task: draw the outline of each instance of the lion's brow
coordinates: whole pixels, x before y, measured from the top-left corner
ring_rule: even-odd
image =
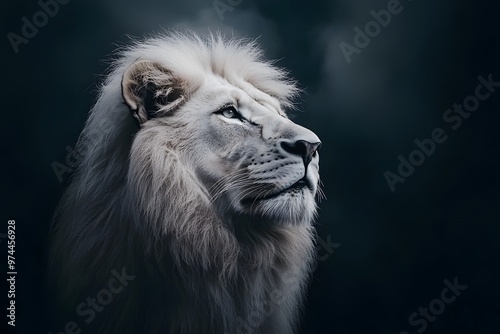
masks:
[[[281,109],[278,103],[272,103],[275,102],[265,99],[261,96],[261,97],[252,96],[252,95],[245,91],[249,96],[253,102],[255,102],[269,111],[277,113],[281,116],[286,117],[286,115]],[[220,99],[222,102],[218,104],[222,105],[229,103],[228,99],[222,99],[222,97],[227,95],[227,91],[222,90],[218,91],[212,92],[204,97],[211,100],[216,100]],[[238,105],[241,105],[241,99],[237,97],[234,97]],[[259,90],[262,94],[266,94],[265,93]]]
[[[286,116],[283,112],[279,106],[280,105],[276,106],[270,101],[266,101],[268,100],[254,98],[254,101],[258,103],[260,105],[267,109],[280,115],[281,116],[286,117]]]

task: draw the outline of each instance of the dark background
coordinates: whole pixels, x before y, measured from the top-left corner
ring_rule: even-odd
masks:
[[[35,0],[4,2],[1,11],[3,40],[1,69],[2,115],[2,224],[1,233],[5,233],[8,218],[17,221],[17,333],[56,333],[62,328],[53,328],[48,319],[50,297],[43,290],[46,239],[52,213],[64,188],[50,164],[56,161],[65,164],[67,144],[73,148],[96,95],[97,86],[108,65],[104,62],[116,47],[128,41],[127,35],[139,36],[163,29],[191,29],[202,32],[220,30],[229,35],[258,38],[268,58],[279,59],[278,65],[288,68],[306,91],[294,120],[316,132],[322,140],[321,173],[327,199],[321,203],[317,228],[320,238],[340,244],[326,260],[319,262],[310,287],[302,323],[302,333],[355,334],[417,332],[408,322],[408,316],[441,295],[445,278],[469,287],[428,326],[424,333],[485,334],[500,333],[500,251],[499,161],[500,89],[488,99],[454,132],[442,119],[444,111],[474,93],[480,75],[500,81],[499,17],[500,5],[495,1],[402,0],[403,10],[348,64],[339,47],[340,42],[353,43],[355,25],[362,27],[372,19],[370,12],[387,8],[387,1],[348,0],[275,2],[264,0],[244,0],[220,19],[211,0],[184,1],[74,0],[59,7],[59,11],[16,55],[7,38],[9,32],[20,34],[23,15],[30,19],[41,8]],[[397,173],[399,155],[406,157],[416,148],[413,140],[428,138],[435,127],[442,127],[449,137],[392,193],[383,175],[387,171]],[[6,241],[1,239],[2,258],[6,257]],[[4,302],[2,306],[2,327],[6,323]]]

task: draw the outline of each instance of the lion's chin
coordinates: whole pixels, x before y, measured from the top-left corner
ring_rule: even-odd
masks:
[[[300,189],[293,189],[289,191],[283,192],[271,197],[256,199],[249,198],[242,200],[239,204],[239,209],[240,213],[247,214],[254,217],[258,217],[266,221],[277,224],[291,224],[295,225],[299,224],[310,223],[316,212],[316,205],[314,199],[314,194],[307,187]]]

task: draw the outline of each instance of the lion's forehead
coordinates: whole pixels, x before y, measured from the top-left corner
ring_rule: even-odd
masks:
[[[254,85],[240,78],[235,78],[231,79],[215,76],[207,76],[205,86],[201,93],[205,100],[209,100],[218,105],[223,105],[228,102],[234,102],[238,107],[247,109],[255,114],[260,113],[270,113],[277,114],[283,117],[287,117],[280,104],[280,101],[275,97],[258,88]]]

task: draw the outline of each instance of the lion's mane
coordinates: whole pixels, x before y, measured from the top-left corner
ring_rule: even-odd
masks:
[[[123,102],[121,82],[124,71],[139,57],[161,62],[187,80],[183,84],[195,89],[205,72],[211,71],[231,80],[240,79],[279,100],[282,105],[289,106],[297,90],[284,72],[262,58],[262,53],[253,42],[211,36],[205,39],[189,34],[169,34],[137,43],[121,51],[104,83],[77,145],[79,159],[76,170],[56,212],[51,235],[50,266],[50,283],[57,292],[58,303],[70,320],[75,317],[75,308],[89,296],[94,296],[105,287],[114,270],[119,272],[123,268],[136,278],[88,324],[80,320],[83,331],[110,333],[288,333],[295,331],[304,289],[313,261],[313,231],[310,220],[300,224],[260,226],[256,217],[255,228],[249,228],[236,234],[226,221],[216,215],[176,157],[176,146],[197,133],[187,134],[185,138],[172,138],[168,153],[154,151],[146,135],[142,135],[127,105]],[[180,98],[189,100],[189,94]]]

